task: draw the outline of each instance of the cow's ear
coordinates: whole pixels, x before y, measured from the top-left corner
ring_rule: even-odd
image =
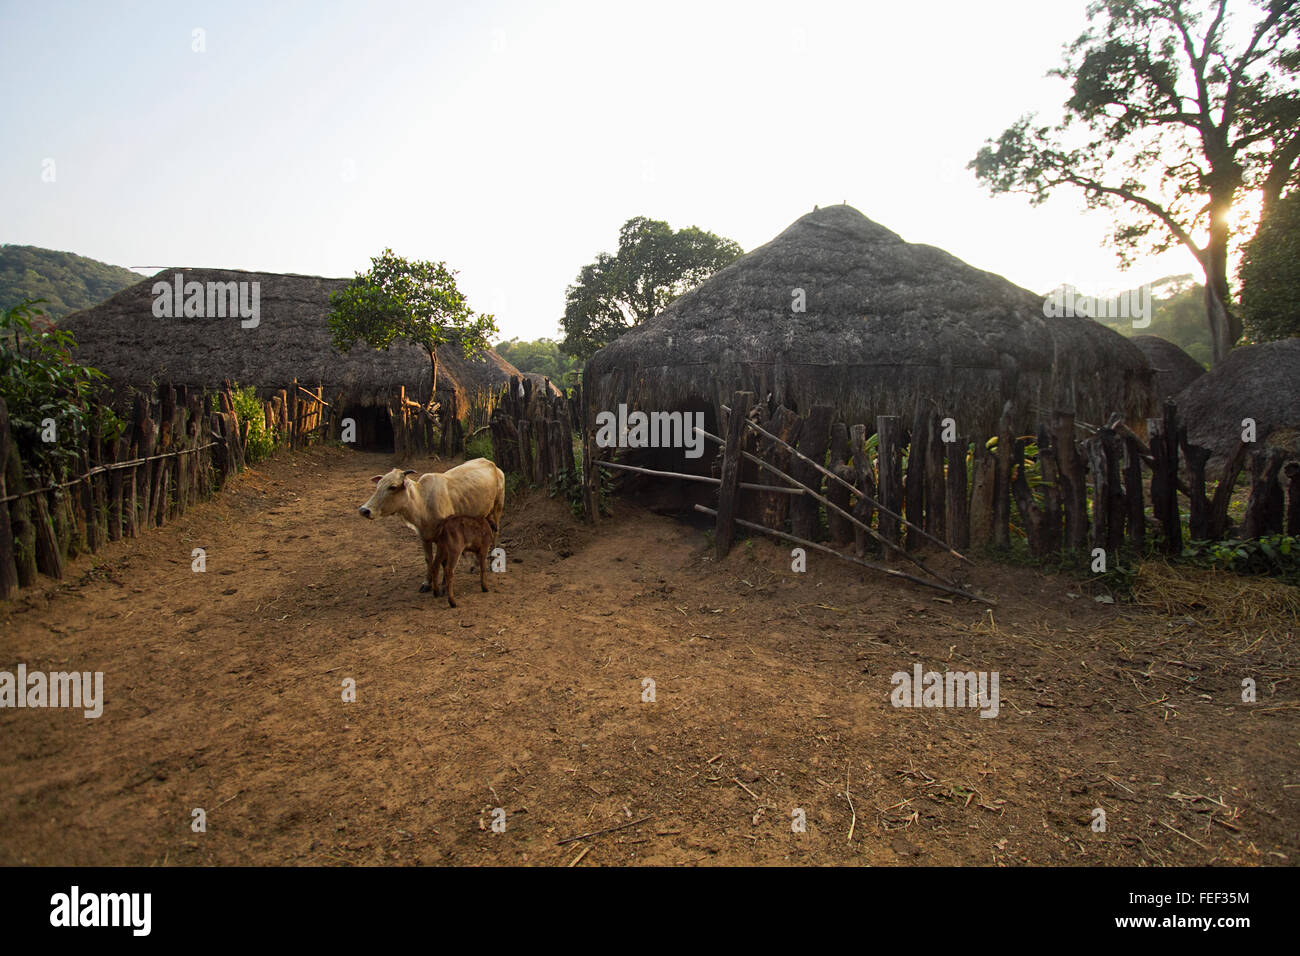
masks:
[[[376,475],[371,478],[371,482],[378,483],[383,479],[384,475]]]
[[[408,469],[403,472],[403,476],[407,476],[411,475],[416,474],[416,471],[412,469]]]

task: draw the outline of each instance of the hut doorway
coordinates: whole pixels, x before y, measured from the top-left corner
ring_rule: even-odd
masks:
[[[364,406],[354,405],[343,408],[341,419],[353,419],[356,424],[355,442],[351,446],[359,450],[367,451],[393,453],[395,449],[394,433],[388,410],[385,406]]]

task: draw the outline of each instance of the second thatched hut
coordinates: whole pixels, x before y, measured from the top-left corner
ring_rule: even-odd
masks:
[[[817,209],[669,305],[663,312],[597,352],[586,365],[583,381],[589,415],[624,404],[640,410],[703,411],[712,431],[734,390],[748,390],[803,414],[814,404],[832,404],[842,421],[872,425],[877,414],[912,415],[920,402],[954,418],[960,433],[974,437],[995,435],[1005,401],[1012,401],[1017,429],[1047,420],[1054,409],[1069,409],[1083,422],[1102,423],[1115,410],[1136,422],[1154,411],[1154,373],[1142,351],[1120,335],[1087,318],[1045,316],[1042,297],[931,246],[910,243],[846,205]]]

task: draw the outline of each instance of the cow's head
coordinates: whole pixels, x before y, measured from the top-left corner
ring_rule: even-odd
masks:
[[[361,516],[370,519],[390,515],[400,510],[407,495],[414,493],[413,483],[408,477],[416,473],[412,470],[404,470],[394,469],[385,474],[372,477],[372,481],[376,483],[376,488],[370,497],[359,509]]]

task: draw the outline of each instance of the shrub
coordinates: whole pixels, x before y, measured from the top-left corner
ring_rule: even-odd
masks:
[[[270,457],[279,442],[280,436],[276,428],[268,429],[265,420],[265,409],[263,403],[258,399],[255,389],[251,387],[233,389],[233,401],[234,409],[245,435],[245,459],[248,464],[255,464]]]

